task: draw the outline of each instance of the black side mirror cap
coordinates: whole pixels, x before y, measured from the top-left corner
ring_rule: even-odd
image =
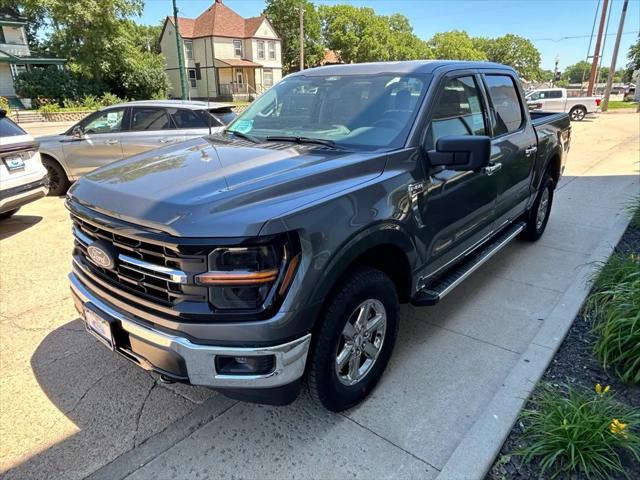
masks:
[[[0,118],[5,118],[7,114],[7,111],[3,109],[0,109]]]
[[[490,137],[484,136],[468,135],[470,136],[447,136],[439,138],[436,143],[436,149],[427,152],[428,160],[431,166],[444,166],[451,170],[464,171],[472,170],[477,171],[488,165],[490,161],[491,145]]]

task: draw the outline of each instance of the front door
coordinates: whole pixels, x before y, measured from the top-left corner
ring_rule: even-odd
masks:
[[[491,162],[500,168],[492,175],[496,181],[497,192],[496,213],[496,228],[515,219],[523,213],[530,195],[532,172],[535,164],[537,148],[537,138],[532,126],[528,121],[515,78],[506,74],[492,74],[486,73],[483,77],[489,99],[492,129],[492,147]]]
[[[431,167],[426,158],[425,165],[427,181],[420,199],[420,212],[423,224],[421,228],[421,238],[426,249],[425,253],[427,265],[424,274],[431,275],[474,245],[492,233],[495,211],[496,187],[495,178],[483,172],[449,170],[445,167]],[[487,112],[479,84],[479,77],[470,73],[446,78],[436,102],[428,130],[425,148],[427,152],[434,149],[439,138],[447,136],[472,135],[488,135]]]
[[[77,138],[69,133],[63,141],[63,147],[66,163],[73,177],[79,177],[97,168],[123,158],[121,140],[126,119],[126,108],[120,107],[99,111],[89,116],[79,124],[85,133]]]

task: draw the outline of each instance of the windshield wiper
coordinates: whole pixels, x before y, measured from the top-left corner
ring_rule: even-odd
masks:
[[[235,136],[248,140],[254,143],[262,143],[259,139],[255,137],[241,132],[229,130],[225,130],[225,133],[234,135]]]
[[[279,141],[292,142],[302,144],[317,144],[326,146],[334,148],[342,148],[337,145],[335,141],[327,139],[323,139],[307,137],[293,136],[268,136],[264,139],[267,141]]]

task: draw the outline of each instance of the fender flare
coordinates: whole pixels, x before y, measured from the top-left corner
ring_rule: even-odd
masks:
[[[416,247],[410,236],[398,223],[382,222],[370,226],[354,234],[339,247],[328,262],[313,294],[310,304],[315,305],[323,302],[340,277],[346,272],[357,258],[372,248],[385,245],[389,245],[399,248],[407,258],[410,276],[415,269],[418,261],[418,255]],[[409,278],[411,289],[413,282],[413,278]]]

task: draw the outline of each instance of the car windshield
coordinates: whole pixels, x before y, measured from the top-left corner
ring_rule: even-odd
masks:
[[[284,79],[260,97],[230,125],[227,131],[232,132],[262,141],[275,140],[307,141],[320,140],[326,145],[333,144],[337,146],[358,149],[398,148],[404,144],[427,87],[428,79],[427,75],[389,73],[376,75],[359,75],[295,76]]]

